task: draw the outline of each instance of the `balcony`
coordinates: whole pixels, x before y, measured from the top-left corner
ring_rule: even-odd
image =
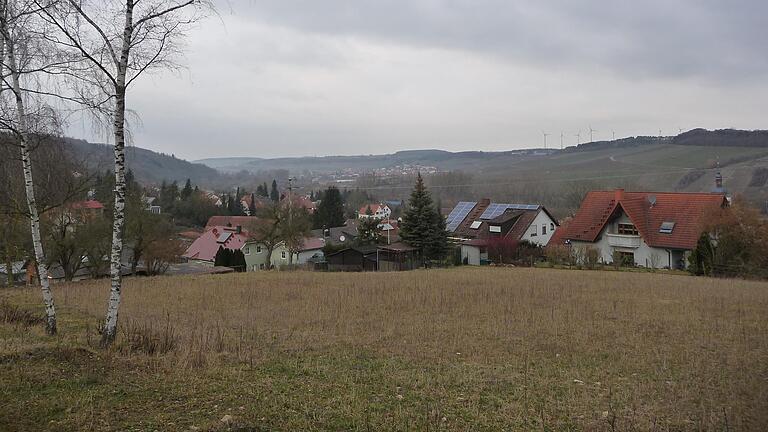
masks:
[[[606,235],[609,245],[613,247],[628,248],[636,248],[640,247],[641,243],[641,237],[638,235],[634,235],[612,234],[607,233]]]

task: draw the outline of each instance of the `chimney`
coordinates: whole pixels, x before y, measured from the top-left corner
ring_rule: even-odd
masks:
[[[622,188],[617,188],[615,191],[615,195],[614,200],[617,202],[621,201],[623,199],[624,195],[624,189]]]
[[[242,227],[241,225],[237,225],[236,228],[235,232],[238,234],[242,233]]]
[[[719,169],[716,173],[715,178],[715,187],[718,191],[723,189],[723,177]]]

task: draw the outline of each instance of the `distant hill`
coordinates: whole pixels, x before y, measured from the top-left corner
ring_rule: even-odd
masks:
[[[164,180],[170,182],[175,181],[182,182],[189,178],[196,184],[211,184],[219,181],[222,176],[217,170],[202,164],[189,162],[171,155],[164,154],[129,145],[126,149],[126,157],[127,167],[133,171],[139,181],[146,184],[153,184],[160,183]],[[77,159],[81,160],[92,170],[112,170],[114,158],[113,146],[105,144],[90,143],[84,140],[66,139],[64,144],[69,147]]]
[[[683,133],[673,138],[673,144],[678,145],[712,146],[729,147],[761,147],[768,148],[768,130],[757,130],[751,131],[728,129],[710,131],[703,129],[693,129],[693,130]]]

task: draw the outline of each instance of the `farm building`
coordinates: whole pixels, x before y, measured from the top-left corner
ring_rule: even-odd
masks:
[[[359,246],[348,248],[332,254],[327,255],[326,259],[329,271],[375,271],[378,269],[377,264],[377,246],[372,245],[370,246]]]
[[[564,243],[569,244],[578,255],[590,247],[598,250],[602,262],[610,263],[619,258],[627,264],[652,268],[683,269],[687,267],[688,258],[702,233],[701,225],[707,214],[728,205],[727,197],[722,193],[625,192],[622,188],[612,191],[593,191],[588,193],[576,214],[560,237]]]

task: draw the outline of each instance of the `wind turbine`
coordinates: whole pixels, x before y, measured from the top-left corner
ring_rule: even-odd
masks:
[[[615,135],[615,130],[612,130],[612,140],[614,141],[616,140]]]
[[[549,134],[544,131],[542,131],[543,136],[544,140],[544,148],[547,149],[547,137],[551,134]]]
[[[589,128],[590,138],[590,143],[593,142],[593,133],[598,131],[596,130],[594,130],[590,124]]]
[[[577,145],[580,145],[580,140],[581,134],[580,130],[573,136],[577,137]]]
[[[560,146],[561,150],[563,150],[563,146],[564,132],[561,131],[560,138]]]

